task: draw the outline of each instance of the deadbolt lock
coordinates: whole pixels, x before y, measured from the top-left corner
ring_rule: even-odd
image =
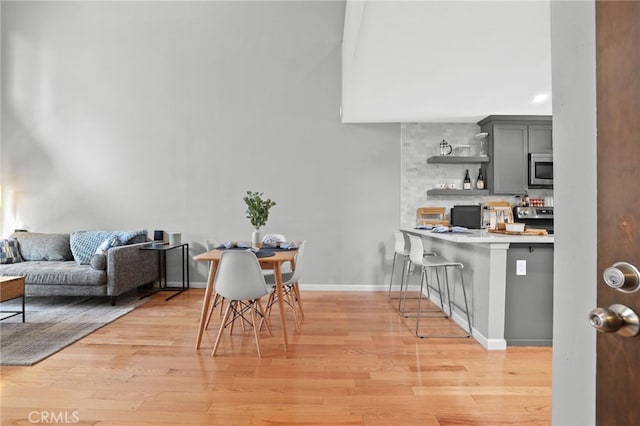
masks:
[[[634,292],[640,290],[640,271],[634,266],[626,262],[618,262],[610,267],[605,269],[603,273],[603,278],[606,284],[611,287],[626,293]]]
[[[605,308],[598,307],[590,312],[589,317],[590,324],[600,332],[610,333],[615,332],[626,337],[632,337],[636,335],[640,332],[640,320],[637,314],[630,308],[624,305],[619,304],[615,304]]]

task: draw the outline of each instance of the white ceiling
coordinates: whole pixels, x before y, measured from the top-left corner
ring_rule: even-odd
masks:
[[[491,114],[521,114],[528,115],[551,114],[550,1],[357,1],[347,0],[343,45],[343,93],[342,98],[343,122],[475,122]],[[548,99],[537,103],[533,101],[538,94],[548,94]]]

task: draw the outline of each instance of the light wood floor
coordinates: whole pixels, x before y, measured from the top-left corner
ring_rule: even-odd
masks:
[[[273,337],[262,331],[263,359],[258,359],[252,333],[236,327],[232,337],[225,333],[217,357],[210,357],[218,321],[217,315],[205,335],[201,349],[193,349],[204,290],[193,289],[166,302],[167,293],[159,293],[141,307],[33,367],[1,367],[1,425],[31,424],[41,416],[66,414],[69,422],[82,425],[273,425],[277,424],[312,425],[548,425],[551,418],[551,348],[510,348],[505,351],[487,351],[472,339],[417,339],[387,300],[386,292],[303,292],[306,319],[300,333],[296,333],[290,316],[290,348],[288,354],[282,351],[277,310],[273,311]],[[447,320],[438,319],[439,327],[445,329]]]

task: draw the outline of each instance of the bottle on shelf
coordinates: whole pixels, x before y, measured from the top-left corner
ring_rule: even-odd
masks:
[[[472,188],[471,185],[471,180],[469,175],[469,171],[470,170],[466,169],[465,176],[463,182],[463,189],[465,190],[469,190]]]
[[[478,190],[482,190],[485,189],[484,178],[482,171],[482,168],[480,168],[476,182],[476,187]]]

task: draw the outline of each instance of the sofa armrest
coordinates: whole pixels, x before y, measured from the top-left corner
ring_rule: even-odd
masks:
[[[153,282],[159,279],[159,257],[157,252],[148,250],[141,250],[139,248],[149,243],[140,243],[113,247],[107,251],[107,294],[110,296],[117,296],[145,284]]]

